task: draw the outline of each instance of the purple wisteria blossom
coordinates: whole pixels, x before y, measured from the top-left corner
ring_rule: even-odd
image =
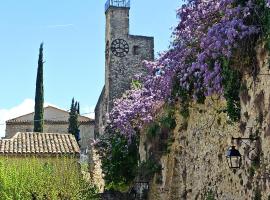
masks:
[[[153,120],[156,107],[166,101],[170,97],[175,77],[179,82],[179,86],[193,93],[194,98],[203,93],[206,97],[213,94],[222,94],[223,90],[222,85],[222,59],[232,59],[235,50],[239,47],[240,42],[253,35],[261,34],[261,29],[260,25],[250,23],[249,17],[256,12],[257,6],[255,0],[249,0],[244,4],[238,4],[236,0],[190,0],[176,12],[180,20],[173,33],[174,40],[169,50],[161,55],[159,59],[154,62],[144,62],[148,72],[146,76],[135,77],[141,82],[141,87],[132,89],[126,92],[122,98],[115,101],[115,105],[110,115],[111,122],[116,129],[130,138],[135,133],[134,127],[141,128],[143,124],[147,123]],[[270,0],[265,0],[266,7],[270,5]]]
[[[270,0],[265,0],[266,1],[266,5],[269,9],[270,7]]]

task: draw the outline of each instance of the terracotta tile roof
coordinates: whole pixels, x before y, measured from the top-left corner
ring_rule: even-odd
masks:
[[[21,132],[16,133],[11,139],[0,139],[0,155],[12,155],[16,156],[20,155],[47,156],[71,155],[75,156],[79,156],[80,150],[78,144],[75,139],[75,138],[72,134],[50,133],[43,133]]]

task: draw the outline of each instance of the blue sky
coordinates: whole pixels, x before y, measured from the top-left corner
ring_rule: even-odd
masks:
[[[35,84],[38,55],[38,49],[41,42],[44,42],[44,56],[45,60],[44,69],[45,101],[64,109],[68,109],[70,105],[72,97],[80,101],[82,112],[91,112],[97,101],[104,82],[104,73],[105,21],[104,8],[105,0],[34,0],[26,0],[24,1],[12,0],[0,2],[0,16],[1,20],[0,31],[1,35],[0,40],[0,90],[1,94],[0,105],[0,124],[7,118],[22,114],[22,111],[14,109],[21,106],[28,107],[32,107],[32,103],[35,93]],[[130,34],[151,36],[155,36],[155,52],[166,50],[169,45],[171,29],[176,24],[177,20],[175,11],[181,4],[181,0],[131,0],[130,21]],[[12,115],[6,114],[13,109]]]

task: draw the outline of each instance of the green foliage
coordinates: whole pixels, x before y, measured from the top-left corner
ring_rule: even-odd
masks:
[[[149,139],[154,138],[159,135],[161,134],[161,128],[159,124],[159,123],[156,122],[152,122],[147,128],[146,132],[148,140]]]
[[[240,120],[240,114],[241,110],[240,99],[239,95],[241,83],[240,73],[238,71],[234,70],[229,67],[229,63],[227,60],[223,59],[222,70],[223,83],[224,91],[224,96],[227,102],[227,113],[231,121],[235,122]]]
[[[138,176],[140,180],[148,180],[152,179],[156,172],[157,173],[158,173],[162,171],[162,167],[158,162],[153,159],[149,159],[146,161],[142,161],[144,162],[140,163],[138,170]]]
[[[167,107],[165,114],[160,118],[159,123],[160,121],[160,126],[163,128],[165,128],[169,130],[173,130],[176,126],[175,116],[175,112],[173,108],[169,107]]]
[[[215,200],[214,194],[212,190],[211,190],[207,192],[205,200]]]
[[[261,16],[259,23],[260,24],[262,25],[263,36],[265,41],[266,41],[266,48],[269,52],[270,50],[270,9],[266,7],[265,1],[263,0],[258,0],[258,6],[260,6],[260,9],[262,13],[260,16]]]
[[[142,87],[142,83],[138,80],[132,80],[131,84],[131,88],[136,89],[141,89]]]
[[[181,99],[181,103],[180,114],[184,117],[182,118],[187,119],[189,116],[189,107],[190,97],[187,91],[182,88],[179,89],[179,94]]]
[[[164,113],[155,121],[149,124],[146,130],[147,139],[152,142],[152,144],[157,152],[168,153],[170,152],[170,148],[174,141],[173,135],[173,131],[176,126],[175,111],[174,107],[167,105],[164,108]]]
[[[250,168],[248,168],[249,177],[252,177],[250,178],[254,177],[256,170],[252,165]]]
[[[44,101],[44,96],[43,77],[43,63],[44,65],[43,58],[43,43],[41,43],[39,50],[38,68],[37,73],[36,84],[35,103],[34,125],[34,132],[43,132],[43,121],[44,107],[43,109]]]
[[[139,158],[138,149],[138,142],[139,144],[138,138],[134,136],[129,142],[122,134],[114,133],[116,134],[108,134],[107,138],[102,138],[99,144],[99,148],[101,153],[102,167],[103,172],[105,176],[104,179],[105,179],[106,189],[121,191],[125,191],[128,187],[128,186],[136,176]]]
[[[167,142],[166,148],[166,152],[169,153],[170,153],[171,148],[172,144],[176,141],[175,140],[172,136],[170,136]]]
[[[262,200],[262,197],[261,190],[257,187],[255,191],[254,198],[253,200]]]
[[[164,130],[171,131],[176,127],[175,111],[174,110],[171,106],[166,105],[164,114],[157,120],[149,124],[146,131],[148,139],[154,138],[161,135]]]
[[[172,91],[172,97],[179,98],[180,98],[181,106],[180,110],[180,114],[182,115],[184,119],[187,119],[189,116],[189,103],[191,99],[190,98],[189,91],[185,90],[184,88],[180,87],[179,80],[176,78],[175,78]]]
[[[8,158],[0,157],[0,199],[3,200],[30,200],[28,199],[47,200],[51,199],[82,200],[95,199],[96,189],[88,183],[84,181],[78,167],[76,160],[69,158],[25,158],[27,157],[19,158]]]
[[[80,140],[79,131],[80,133],[78,121],[78,116],[80,112],[79,103],[74,101],[74,99],[73,97],[70,110],[69,115],[69,123],[68,132],[74,135],[76,139],[77,143]]]

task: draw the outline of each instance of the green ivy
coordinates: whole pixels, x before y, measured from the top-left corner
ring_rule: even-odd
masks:
[[[148,125],[148,127],[146,131],[147,138],[149,139],[154,138],[159,135],[160,135],[161,131],[161,127],[160,127],[159,123],[155,122],[152,122],[152,123]]]
[[[150,158],[150,159],[147,160],[140,163],[138,170],[138,177],[142,180],[148,180],[152,179],[155,174],[161,172],[162,168],[162,166],[155,160]]]
[[[257,187],[255,190],[254,200],[262,200],[262,197],[261,190]]]
[[[189,116],[189,108],[190,96],[186,90],[182,88],[179,89],[179,94],[181,99],[181,103],[180,114],[184,117],[182,118],[187,119]]]
[[[142,87],[142,83],[138,80],[132,80],[131,84],[131,88],[137,89],[141,89]]]
[[[270,10],[266,5],[265,0],[256,0],[259,2],[256,4],[260,6],[260,9],[263,14],[259,15],[261,16],[259,23],[263,24],[262,25],[263,36],[265,41],[266,41],[266,48],[269,52],[270,50]]]
[[[212,190],[209,190],[206,195],[206,196],[205,200],[215,200],[214,194]]]
[[[229,67],[229,61],[224,59],[223,58],[222,68],[222,72],[223,82],[222,82],[224,90],[224,96],[227,102],[227,107],[226,111],[231,121],[235,122],[240,120],[240,115],[241,109],[239,93],[240,93],[241,80],[240,73],[237,71]]]
[[[158,152],[166,153],[170,152],[170,148],[174,141],[173,134],[173,130],[174,130],[176,126],[175,109],[174,107],[169,105],[165,105],[164,108],[164,112],[162,116],[157,119],[153,122],[149,124],[147,130],[146,128],[146,133],[147,139],[153,143],[155,143],[156,147],[158,147]]]
[[[105,189],[120,191],[124,191],[128,188],[129,184],[133,181],[137,174],[137,170],[139,158],[138,150],[139,142],[139,138],[134,136],[130,141],[122,135],[118,133],[108,134],[108,136],[101,139],[101,141],[99,144],[99,148],[101,153],[102,169],[104,174],[105,184]]]
[[[165,114],[160,118],[159,123],[160,121],[160,126],[163,128],[170,129],[168,130],[173,130],[176,126],[175,112],[173,108],[169,106],[166,109]]]

